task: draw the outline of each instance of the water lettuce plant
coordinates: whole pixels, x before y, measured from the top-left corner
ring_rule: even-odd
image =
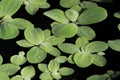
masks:
[[[100,68],[104,67],[107,63],[106,53],[107,49],[111,49],[119,52],[120,50],[120,40],[118,39],[114,40],[110,40],[104,41],[95,39],[97,35],[95,29],[91,26],[95,24],[104,22],[107,18],[109,14],[108,13],[107,9],[99,5],[99,3],[106,3],[106,4],[111,2],[114,0],[60,0],[58,5],[62,8],[57,8],[57,7],[53,9],[50,8],[51,4],[46,0],[1,0],[0,3],[0,39],[6,41],[8,41],[16,38],[17,37],[23,32],[22,40],[21,38],[16,40],[16,44],[24,50],[18,52],[11,56],[10,57],[7,63],[3,61],[5,60],[5,58],[1,53],[0,56],[0,80],[34,80],[34,77],[38,76],[36,80],[63,80],[64,77],[69,76],[73,74],[77,71],[72,67],[65,64],[67,64],[75,66],[81,69],[85,69],[91,66],[95,66]],[[52,22],[47,29],[35,26],[32,22],[24,18],[18,18],[12,17],[22,8],[20,7],[24,7],[24,10],[31,16],[33,16],[42,9],[44,9],[47,11],[44,11],[42,16],[45,16],[47,19],[52,21]],[[120,72],[118,71],[108,70],[107,73],[100,74],[96,74],[86,77],[86,80],[111,80],[120,76]],[[120,12],[116,12],[113,14],[116,18],[120,18]],[[118,30],[120,30],[120,24],[118,24]],[[76,80],[78,80],[77,77]]]

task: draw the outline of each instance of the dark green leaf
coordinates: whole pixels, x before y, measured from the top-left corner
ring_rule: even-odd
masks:
[[[59,45],[58,44],[58,48],[62,51],[66,53],[73,54],[79,51],[79,47],[78,47],[75,45],[71,43],[63,43]]]
[[[108,43],[109,47],[114,50],[116,51],[120,51],[120,40],[119,39],[117,40],[109,40]]]
[[[93,8],[89,8],[82,12],[78,18],[78,22],[82,25],[87,25],[97,23],[102,21],[106,19],[107,15],[107,12],[104,8],[100,7],[91,7]]]
[[[95,38],[96,35],[94,31],[91,27],[85,26],[80,26],[78,29],[77,34],[79,37],[83,37],[87,39],[87,40],[91,40]]]
[[[67,38],[71,38],[71,37],[75,36],[78,30],[78,26],[77,25],[73,23],[68,23],[70,24],[56,24],[56,25],[52,27],[52,33],[56,36],[64,37]]]
[[[61,69],[60,67],[59,73],[64,76],[66,76],[70,75],[74,73],[74,70],[72,68],[66,67],[62,67]]]
[[[70,8],[75,5],[79,5],[80,4],[80,0],[68,0],[70,1],[66,0],[60,0],[60,5],[65,8]]]
[[[85,68],[89,66],[93,63],[93,58],[92,54],[86,53],[76,53],[74,56],[74,61],[76,65],[82,68]]]
[[[44,12],[43,14],[48,17],[56,21],[63,23],[68,23],[69,21],[66,17],[63,11],[59,9],[52,9],[52,10]]]
[[[36,47],[32,47],[27,53],[27,59],[29,63],[40,63],[41,62],[46,58],[47,54],[47,53],[38,47],[34,46]]]
[[[100,41],[96,41],[92,42],[88,44],[84,47],[84,50],[90,53],[99,52],[104,51],[108,48],[108,44],[104,42]]]
[[[39,28],[28,28],[24,30],[26,31],[24,33],[26,40],[35,45],[37,45],[41,44],[44,40],[44,32]]]
[[[20,71],[20,66],[10,63],[8,63],[0,65],[0,72],[4,72],[5,73],[9,76],[14,75],[19,69]]]

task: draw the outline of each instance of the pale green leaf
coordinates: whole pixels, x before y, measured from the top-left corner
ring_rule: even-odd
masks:
[[[44,32],[39,28],[26,28],[24,33],[26,40],[35,45],[37,45],[41,44],[44,40]]]
[[[35,75],[35,70],[33,66],[27,66],[23,68],[22,67],[21,74],[22,76],[25,80],[33,78]]]
[[[30,4],[25,6],[25,10],[31,15],[37,14],[36,13],[39,9],[39,5],[32,5]]]
[[[109,40],[108,43],[109,47],[114,50],[116,51],[120,51],[120,40],[118,39],[116,40]]]
[[[65,56],[59,56],[54,59],[59,63],[63,63],[67,61],[67,57]]]
[[[71,37],[75,36],[78,30],[78,26],[77,25],[73,23],[68,23],[70,24],[58,24],[53,27],[52,28],[52,33],[56,36],[58,36],[67,38],[71,38]]]
[[[65,14],[70,21],[75,22],[77,19],[79,15],[78,12],[72,9],[69,9],[65,11]]]
[[[66,0],[60,0],[60,5],[65,8],[70,8],[75,5],[79,5],[80,4],[80,0],[68,0],[70,1]]]
[[[50,72],[46,71],[48,72],[43,72],[39,77],[40,80],[53,80],[53,78]]]
[[[38,47],[36,46],[32,47],[27,53],[27,59],[29,63],[40,63],[41,62],[46,58],[47,54],[47,53]]]
[[[115,12],[114,15],[115,16],[113,17],[120,18],[120,10],[119,12]]]
[[[6,15],[12,16],[15,12],[16,13],[21,6],[24,0],[2,0],[0,3],[0,17],[2,17]]]
[[[93,63],[93,58],[92,54],[86,53],[76,53],[74,56],[74,61],[77,66],[83,68],[85,68],[89,66]]]
[[[99,52],[104,51],[108,48],[108,44],[102,41],[94,41],[88,44],[84,47],[84,50],[90,53]]]
[[[96,35],[94,31],[91,27],[85,26],[81,26],[78,28],[77,35],[80,37],[84,37],[89,40],[90,40],[94,39]]]
[[[51,35],[51,33],[49,29],[46,29],[42,32],[44,32],[45,39]]]
[[[59,9],[53,9],[48,11],[47,11],[43,13],[44,15],[56,21],[63,23],[68,23],[69,21],[66,17],[63,11]]]
[[[120,22],[118,25],[118,29],[120,32]]]
[[[45,41],[51,44],[52,45],[57,45],[62,43],[66,40],[64,39],[66,38],[62,37],[50,36],[49,36]]]
[[[11,56],[10,60],[11,62],[12,63],[18,65],[23,65],[27,60],[25,56],[24,57],[25,53],[22,51],[20,51],[18,55],[15,55]]]
[[[17,76],[13,76],[10,80],[24,80],[22,76],[20,75],[15,75]]]
[[[0,57],[0,66],[3,62],[3,58],[1,54]]]
[[[0,65],[0,72],[4,72],[5,73],[9,76],[13,75],[18,71],[20,70],[20,66],[19,66],[15,64],[9,63],[4,64]]]
[[[26,40],[24,39],[21,40],[20,40],[16,42],[19,46],[28,48],[29,47],[35,46]]]
[[[84,11],[82,12],[78,18],[78,22],[82,25],[87,25],[97,23],[102,21],[106,19],[107,15],[107,13],[106,9],[105,9],[101,7],[91,7],[93,8],[88,8]]]
[[[53,72],[52,75],[54,79],[59,80],[63,77],[59,74],[61,73],[55,72]]]
[[[59,51],[60,50],[55,47],[53,47],[52,51],[48,53],[56,57],[61,55],[61,52]]]
[[[68,62],[72,64],[74,64],[74,58],[73,60],[74,55],[70,55],[68,58]]]
[[[83,9],[78,5],[76,5],[72,7],[70,8],[76,11],[79,12]]]
[[[103,76],[99,75],[94,75],[90,76],[86,79],[89,80],[105,80],[107,79]]]
[[[48,70],[47,64],[41,63],[39,65],[38,63],[38,68],[40,71],[44,72]]]
[[[105,57],[101,55],[93,54],[94,59],[93,57],[94,60],[93,63],[94,64],[98,66],[101,67],[105,66],[106,62],[106,61]]]
[[[54,72],[58,71],[60,67],[60,65],[56,60],[52,60],[48,63],[48,67],[49,71]]]
[[[30,4],[41,5],[45,3],[46,3],[47,0],[28,0],[29,5]]]
[[[89,1],[84,1],[81,3],[81,7],[85,9],[88,8],[97,7],[97,3]]]
[[[89,1],[101,2],[112,2],[114,0],[91,0]]]
[[[80,37],[76,39],[75,44],[79,47],[83,47],[87,44],[89,43],[87,39],[84,37]]]
[[[15,26],[10,23],[2,22],[4,23],[0,23],[0,38],[5,39],[5,40],[8,39],[12,39],[16,37],[17,35],[18,37],[19,31],[16,26]]]
[[[10,80],[7,74],[3,72],[0,72],[0,80]]]
[[[50,4],[47,2],[43,4],[38,7],[44,9],[50,8]]]
[[[53,22],[49,25],[51,25],[51,27],[53,27],[58,24],[60,24],[60,22]]]
[[[14,18],[16,19],[12,19],[12,24],[16,26],[17,28],[23,30],[27,28],[31,28],[32,27],[33,29],[34,25],[29,21],[21,18]]]
[[[74,70],[71,68],[67,67],[63,67],[59,69],[59,73],[64,76],[66,76],[70,75],[74,73]]]
[[[58,44],[58,48],[62,51],[66,53],[73,54],[79,51],[79,47],[78,47],[75,45],[71,43],[63,43],[59,45]]]

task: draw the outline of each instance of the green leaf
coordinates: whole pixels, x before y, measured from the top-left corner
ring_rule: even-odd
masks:
[[[24,79],[27,80],[28,80],[34,77],[35,75],[35,70],[33,66],[28,66],[24,67],[21,71],[21,74]]]
[[[41,44],[44,40],[44,32],[39,28],[28,28],[24,30],[26,31],[24,33],[26,40],[35,45],[37,45]]]
[[[63,43],[59,45],[58,44],[58,48],[62,51],[66,53],[73,54],[79,51],[79,48],[75,45],[71,43]]]
[[[91,0],[89,1],[101,2],[112,2],[114,0]]]
[[[105,51],[108,47],[107,43],[100,41],[94,41],[88,44],[84,47],[84,50],[90,53],[98,52]]]
[[[25,10],[31,15],[37,14],[36,13],[39,9],[39,5],[31,5],[32,4],[27,3],[30,5],[27,5],[25,6]]]
[[[74,64],[74,58],[73,60],[74,55],[70,55],[68,58],[68,62],[72,64]]]
[[[80,0],[68,0],[70,1],[66,0],[60,0],[60,5],[65,8],[70,8],[75,5],[79,5],[80,4]]]
[[[78,30],[78,26],[77,25],[73,23],[68,23],[70,24],[58,24],[53,27],[52,28],[52,33],[56,36],[58,36],[67,38],[71,38],[71,37],[75,36]]]
[[[118,39],[116,40],[109,40],[108,43],[109,47],[114,50],[116,51],[120,51],[120,40]]]
[[[64,39],[66,38],[62,37],[50,36],[49,36],[45,41],[51,44],[52,45],[57,45],[62,43],[66,40]]]
[[[59,56],[54,59],[59,63],[63,63],[67,61],[67,57],[65,56]]]
[[[16,26],[15,26],[10,23],[2,22],[4,23],[0,23],[0,38],[7,40],[8,39],[12,39],[16,37],[17,35],[18,37],[19,31]]]
[[[61,73],[55,72],[52,73],[53,78],[58,79],[56,80],[60,80],[62,78],[60,74]]]
[[[28,40],[23,39],[15,42],[17,43],[17,44],[22,47],[26,47],[26,48],[34,46],[34,45],[27,41]]]
[[[43,14],[48,17],[56,21],[63,23],[68,23],[69,21],[66,17],[63,11],[59,9],[52,9],[52,10],[44,12]]]
[[[48,72],[44,72],[40,75],[39,79],[42,80],[53,80],[53,78],[50,72],[46,71]]]
[[[77,41],[76,39],[75,44],[79,47],[83,47],[87,44],[89,43],[87,39],[84,37],[79,37],[81,38],[77,38]]]
[[[48,65],[48,67],[49,71],[54,72],[58,71],[60,67],[60,64],[55,60],[51,60]]]
[[[119,12],[115,12],[114,15],[115,16],[113,17],[120,18],[120,10]]]
[[[33,29],[34,25],[29,21],[21,18],[15,18],[14,20],[13,18],[11,23],[13,24],[19,29],[23,30],[27,28],[31,28],[32,27]]]
[[[3,58],[1,54],[0,57],[0,66],[3,62]]]
[[[49,29],[46,29],[42,32],[44,32],[45,39],[51,35],[51,33]]]
[[[29,4],[41,5],[46,3],[47,0],[28,0]]]
[[[60,50],[55,47],[52,48],[54,49],[50,50],[52,51],[48,53],[56,57],[61,55],[61,52],[59,51]]]
[[[9,76],[11,76],[15,74],[19,69],[20,71],[20,66],[10,63],[8,63],[0,65],[0,72],[4,72],[5,73]]]
[[[46,9],[46,8],[50,8],[50,4],[47,2],[39,6],[39,8]]]
[[[40,63],[41,62],[46,58],[47,54],[47,53],[38,47],[36,46],[32,47],[27,53],[27,59],[29,63]]]
[[[15,55],[11,56],[10,60],[11,62],[12,63],[18,65],[23,65],[27,60],[25,56],[24,57],[25,53],[26,52],[20,51],[18,55]]]
[[[80,37],[84,37],[88,40],[90,40],[94,39],[96,35],[94,31],[91,27],[85,26],[81,26],[78,28],[77,35]]]
[[[63,67],[59,69],[59,73],[64,76],[66,76],[70,75],[74,73],[74,70],[71,68],[67,67]]]
[[[93,63],[93,58],[92,54],[86,53],[76,53],[74,56],[74,61],[77,66],[83,68],[85,68],[89,66]]]
[[[118,29],[120,32],[120,22],[118,25]]]
[[[101,56],[102,55],[93,54],[94,59],[93,64],[97,65],[97,66],[101,67],[105,66],[106,62],[106,61],[105,57]]]
[[[87,25],[97,23],[102,21],[106,19],[107,15],[107,12],[104,8],[100,7],[91,7],[93,8],[89,8],[82,12],[78,18],[78,22],[82,25]]]
[[[40,71],[44,72],[48,70],[47,64],[41,63],[39,65],[38,63],[38,68]]]
[[[65,14],[70,21],[75,22],[77,19],[79,15],[78,12],[72,9],[69,9],[65,11]]]
[[[3,80],[10,80],[8,76],[8,75],[3,72],[0,72],[0,79]]]
[[[70,8],[73,10],[75,10],[75,11],[79,12],[83,9],[78,5],[76,5]]]
[[[91,76],[90,76],[86,79],[89,80],[106,80],[106,78],[100,75],[93,75]]]
[[[0,11],[1,9],[0,13],[0,17],[2,17],[6,15],[12,16],[15,12],[16,13],[21,6],[24,0],[2,0],[0,3]]]
[[[20,75],[15,75],[17,76],[13,76],[10,80],[24,80],[22,76]]]
[[[84,9],[88,8],[97,7],[97,3],[89,1],[84,1],[81,3],[81,7]]]

